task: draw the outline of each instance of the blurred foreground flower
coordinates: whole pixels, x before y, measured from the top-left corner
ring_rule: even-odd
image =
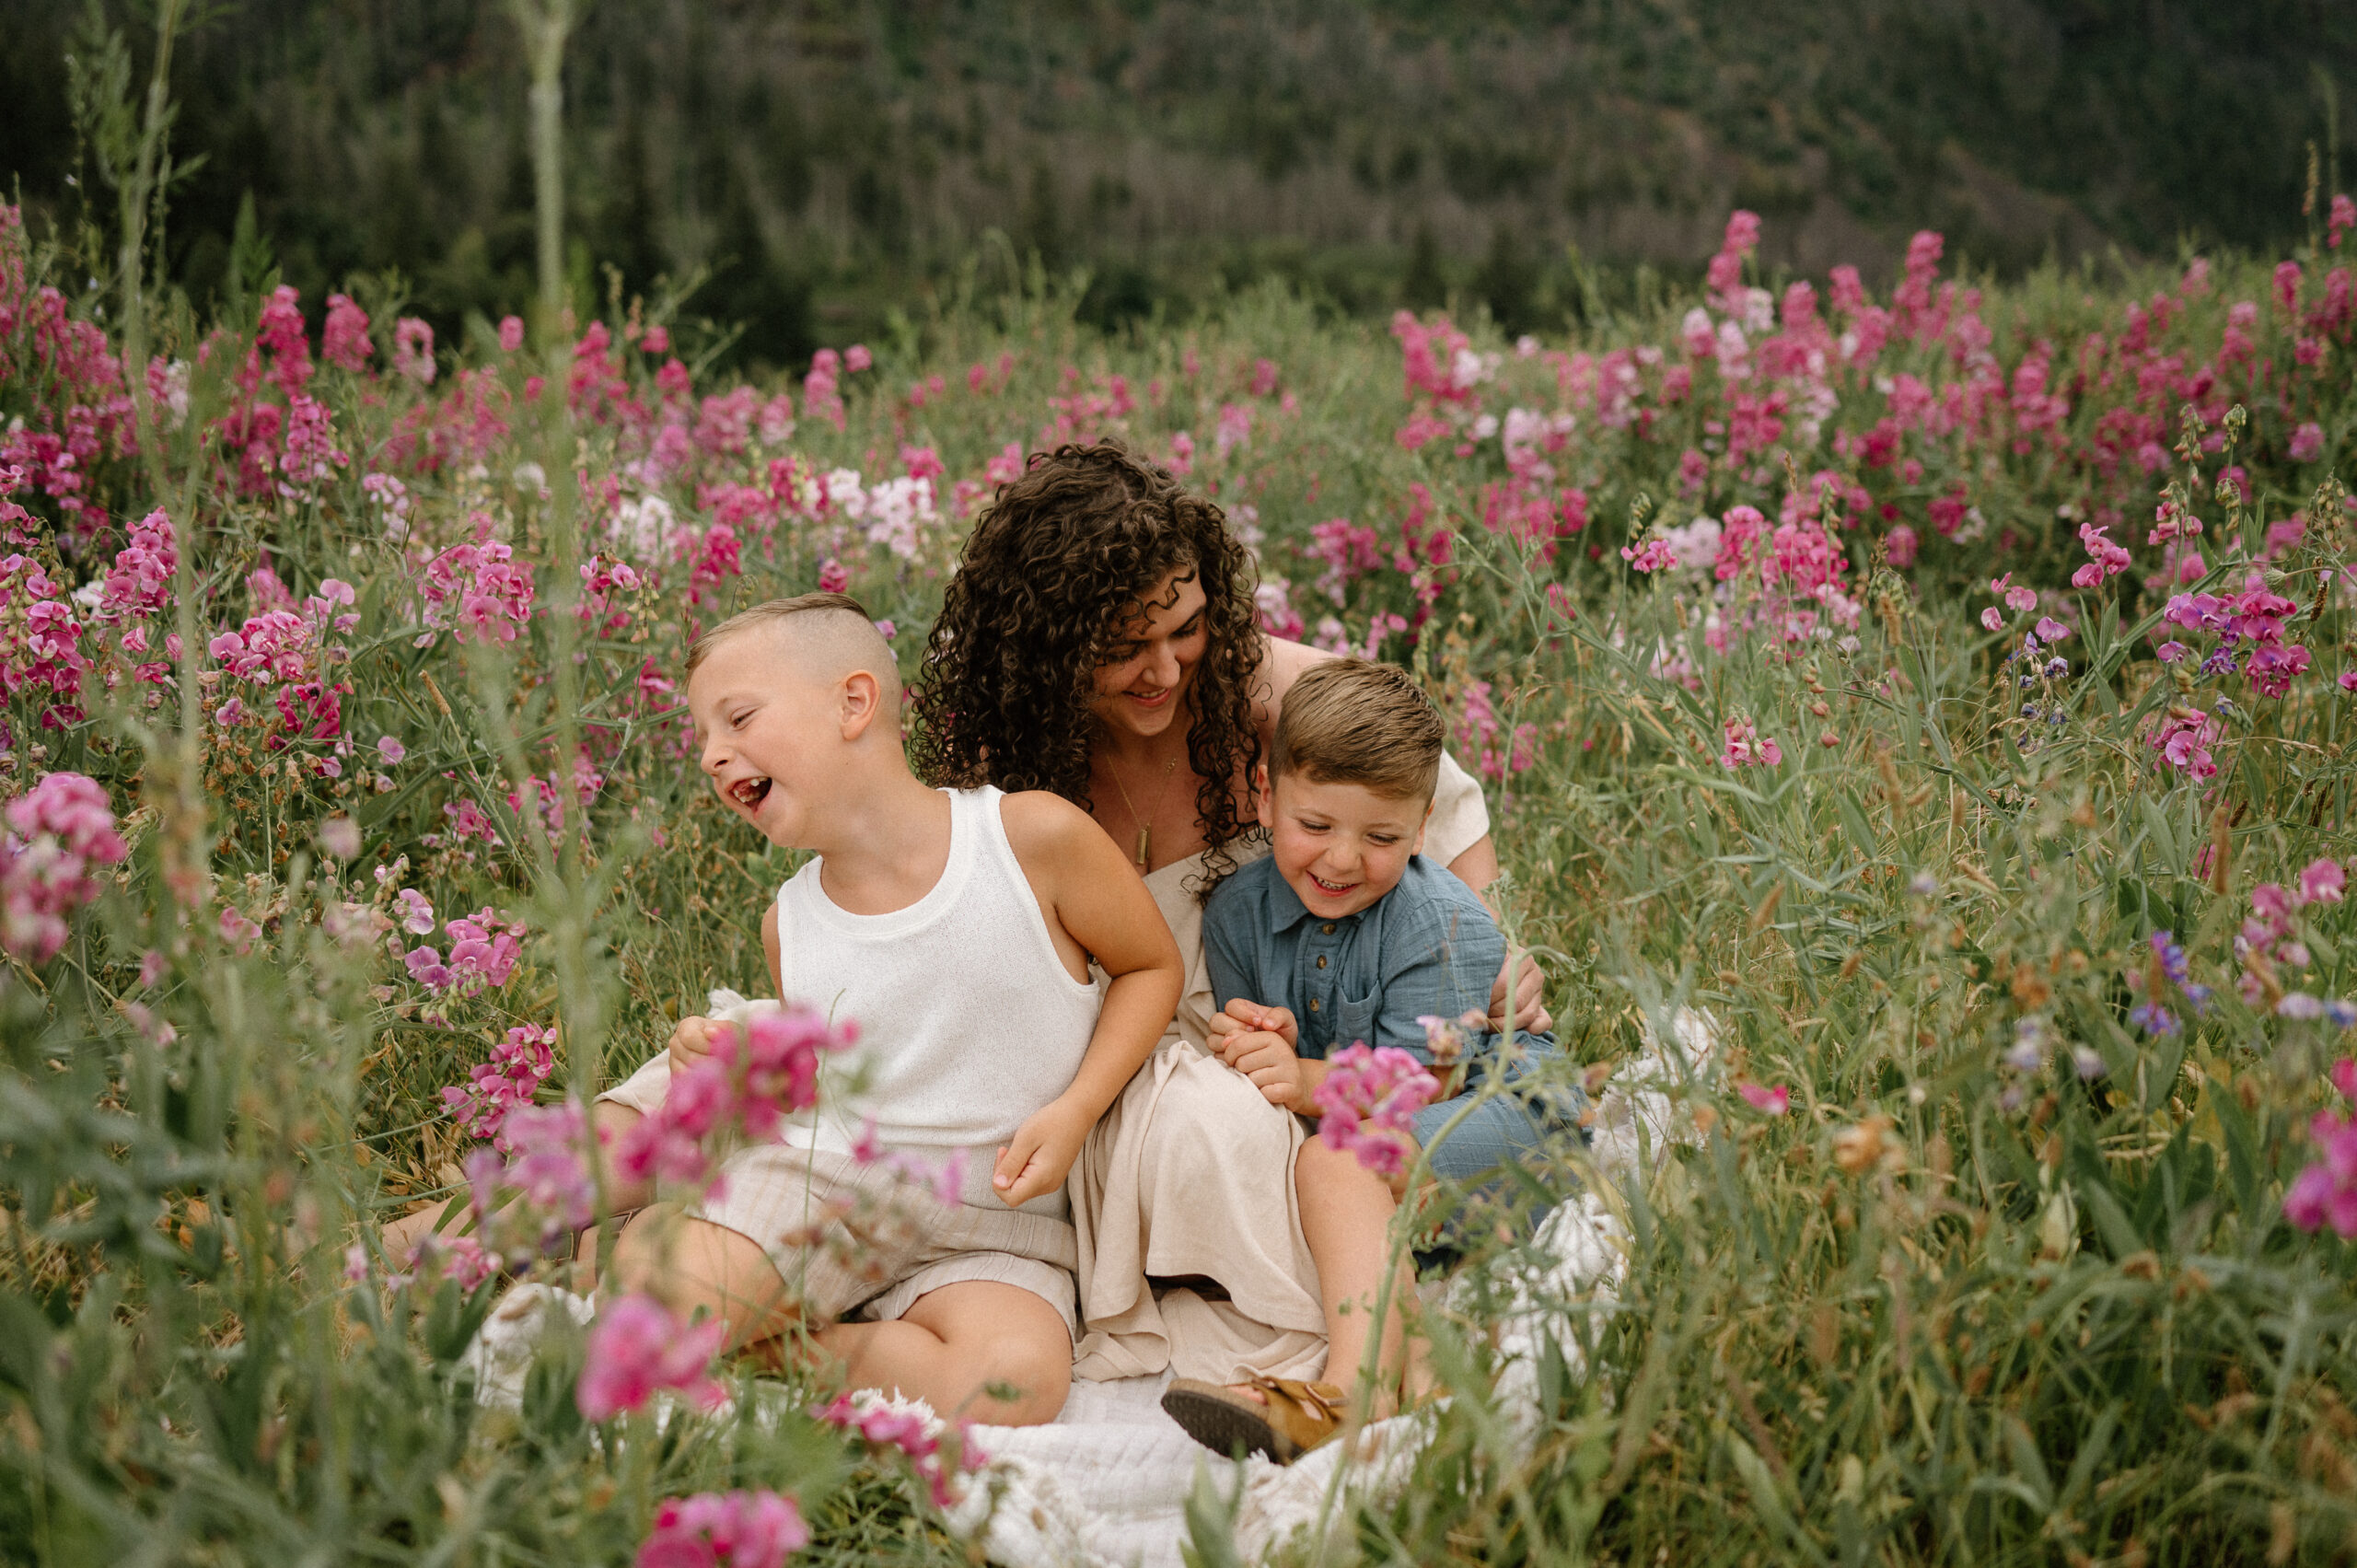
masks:
[[[691,1327],[681,1323],[668,1308],[644,1294],[614,1298],[601,1306],[588,1333],[585,1365],[576,1388],[576,1403],[584,1417],[595,1423],[642,1408],[658,1389],[676,1389],[704,1409],[714,1408],[726,1397],[723,1387],[705,1374],[712,1360],[726,1346],[726,1323],[714,1318]]]
[[[2312,1120],[2308,1130],[2320,1156],[2299,1173],[2292,1182],[2282,1203],[2286,1219],[2302,1230],[2314,1231],[2328,1224],[2342,1239],[2357,1239],[2357,1124],[2347,1112],[2324,1111]],[[2331,1071],[2331,1080],[2345,1100],[2357,1101],[2357,1061],[2344,1058]]]
[[[9,830],[0,840],[0,941],[13,956],[30,963],[47,962],[64,947],[68,936],[67,917],[97,896],[99,884],[89,874],[94,865],[119,864],[128,855],[103,788],[85,774],[62,772],[50,773],[6,809]]]
[[[640,1548],[635,1568],[779,1568],[790,1553],[807,1544],[811,1537],[794,1500],[766,1489],[701,1493],[666,1501],[658,1509],[655,1528]]]
[[[1369,1048],[1359,1042],[1329,1058],[1329,1073],[1315,1093],[1314,1104],[1322,1114],[1318,1134],[1330,1149],[1353,1152],[1362,1165],[1382,1176],[1395,1176],[1406,1167],[1415,1114],[1438,1097],[1439,1082],[1409,1052],[1395,1047]]]

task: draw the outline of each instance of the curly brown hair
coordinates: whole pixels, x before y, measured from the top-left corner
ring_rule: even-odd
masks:
[[[912,701],[911,762],[920,776],[935,784],[1050,790],[1088,809],[1094,675],[1132,625],[1141,599],[1174,570],[1193,566],[1206,595],[1207,649],[1192,674],[1187,756],[1199,777],[1198,817],[1215,862],[1248,825],[1238,819],[1235,781],[1248,778],[1260,755],[1252,690],[1260,659],[1251,558],[1228,531],[1220,507],[1182,489],[1168,470],[1108,441],[1030,455],[1022,476],[1002,486],[967,540],[929,638]]]

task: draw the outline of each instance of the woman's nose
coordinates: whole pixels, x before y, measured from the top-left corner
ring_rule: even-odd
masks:
[[[1167,690],[1177,686],[1180,674],[1180,663],[1170,645],[1165,642],[1155,647],[1149,658],[1149,672],[1158,687]]]

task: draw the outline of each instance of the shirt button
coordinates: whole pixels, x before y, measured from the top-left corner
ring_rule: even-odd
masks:
[[[1318,999],[1312,998],[1309,1003],[1309,1008],[1311,1012],[1316,1013],[1319,1011],[1320,1005]]]
[[[1321,927],[1322,934],[1329,935],[1334,934],[1336,926],[1335,923],[1325,923]]]
[[[1320,954],[1316,960],[1316,967],[1322,970],[1328,967],[1328,959],[1326,956]]]

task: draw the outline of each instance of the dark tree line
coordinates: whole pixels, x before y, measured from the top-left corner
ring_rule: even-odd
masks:
[[[1690,270],[1734,204],[1767,217],[1769,259],[1814,269],[1845,259],[1887,268],[1917,226],[1942,227],[1954,253],[2004,271],[2092,253],[2167,254],[2180,239],[2269,248],[2299,234],[2309,145],[2331,169],[2351,140],[2331,111],[2333,82],[2357,64],[2357,9],[2312,0],[594,0],[568,60],[569,214],[578,289],[638,291],[702,274],[691,310],[748,327],[738,352],[754,360],[795,360],[982,254],[1091,268],[1090,313],[1112,322],[1280,272],[1353,311],[1465,296],[1516,329],[1607,305],[1632,264]],[[238,0],[181,44],[179,151],[205,162],[174,197],[169,266],[200,302],[227,287],[241,220],[311,303],[353,275],[397,269],[416,308],[443,320],[514,307],[529,294],[532,240],[522,59],[513,25],[494,0]],[[75,140],[61,63],[88,0],[17,0],[0,21],[0,165],[39,216],[74,221]],[[134,43],[142,48],[128,0],[106,0]]]

